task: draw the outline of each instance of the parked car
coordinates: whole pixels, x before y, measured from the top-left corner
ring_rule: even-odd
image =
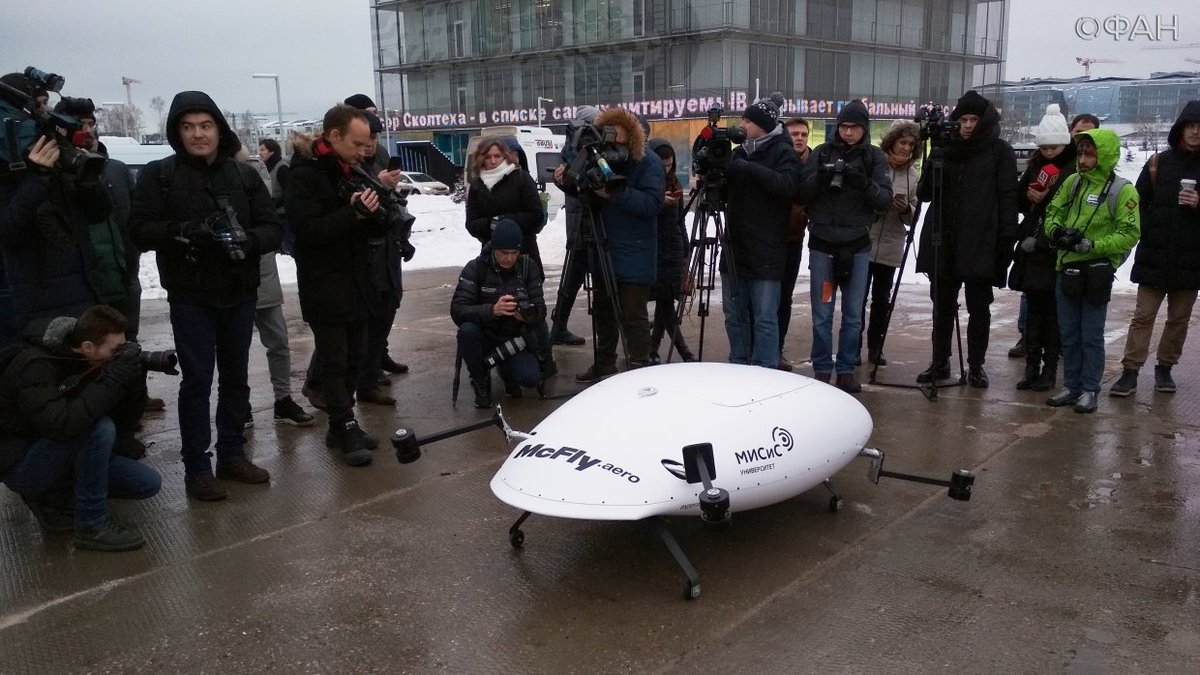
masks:
[[[401,172],[400,179],[397,189],[406,194],[450,195],[451,191],[450,187],[426,174],[417,172]]]
[[[1017,175],[1020,176],[1024,173],[1030,159],[1038,150],[1038,146],[1034,144],[1013,144],[1013,148],[1016,159]]]

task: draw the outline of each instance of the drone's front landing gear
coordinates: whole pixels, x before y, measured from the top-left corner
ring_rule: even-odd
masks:
[[[532,513],[526,510],[509,529],[509,539],[511,546],[515,549],[522,549],[525,537],[523,532],[520,528],[523,523]]]
[[[822,483],[823,485],[831,494],[828,507],[831,513],[838,513],[843,507],[843,499],[840,494],[833,489],[830,479],[825,479]]]
[[[687,583],[684,596],[686,600],[694,600],[700,596],[701,589],[699,577],[697,572],[688,559],[676,540],[666,526],[662,516],[653,518],[653,526],[670,553],[682,570],[687,578]]]

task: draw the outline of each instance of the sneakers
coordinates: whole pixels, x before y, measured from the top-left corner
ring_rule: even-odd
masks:
[[[1008,350],[1007,354],[1009,358],[1025,358],[1027,355],[1027,350],[1024,336],[1022,335],[1016,344]]]
[[[1110,388],[1109,395],[1117,397],[1127,397],[1135,393],[1137,389],[1138,370],[1124,369],[1120,377]],[[1157,379],[1157,368],[1156,370],[1156,381]]]
[[[474,395],[474,406],[481,409],[490,408],[493,404],[491,393],[491,379],[489,373],[477,378],[471,378],[471,384]]]
[[[989,380],[987,375],[982,366],[969,366],[967,382],[970,386],[976,388],[989,388]]]
[[[408,365],[394,361],[387,353],[383,357],[381,364],[381,368],[388,373],[395,374],[407,374],[410,370]]]
[[[216,467],[216,475],[217,479],[249,484],[257,484],[266,483],[271,479],[268,471],[259,467],[243,456],[224,460],[218,460]]]
[[[201,474],[185,475],[185,491],[188,496],[201,501],[219,501],[227,498],[227,492],[212,474],[205,473]]]
[[[1073,408],[1076,413],[1086,414],[1095,412],[1098,406],[1098,392],[1083,392],[1076,401]]]
[[[584,372],[576,375],[575,381],[579,383],[592,383],[597,382],[607,377],[617,374],[617,369],[615,365],[603,366],[593,365]]]
[[[862,387],[857,381],[853,373],[839,373],[836,378],[836,386],[844,392],[852,394],[861,393]]]
[[[302,389],[302,393],[309,401],[313,406],[321,410],[326,410],[327,404],[326,400],[322,392],[317,388],[305,384]]]
[[[74,530],[74,509],[70,497],[56,496],[39,495],[34,497],[21,497],[28,507],[43,530],[49,533],[66,533]]]
[[[361,429],[355,419],[352,418],[343,422],[331,425],[327,433],[325,441],[327,446],[340,451],[342,461],[348,465],[353,467],[369,465],[372,460],[369,443],[370,438]]]
[[[1058,394],[1046,400],[1046,405],[1053,407],[1062,407],[1077,404],[1083,393],[1073,391],[1068,388],[1063,388]]]
[[[287,396],[274,402],[274,419],[276,423],[288,424],[300,427],[310,427],[314,422],[315,418],[296,403],[291,396]]]
[[[96,527],[76,530],[72,543],[76,549],[110,552],[130,551],[142,548],[146,540],[137,532],[110,521]]]
[[[931,363],[928,368],[917,376],[916,382],[920,384],[930,384],[937,380],[947,379],[951,377],[951,368],[949,362],[944,361],[940,363]]]
[[[360,390],[356,393],[357,400],[361,403],[370,403],[385,406],[394,406],[396,402],[395,398],[378,387],[368,389]]]
[[[1155,365],[1155,390],[1159,392],[1168,393],[1174,393],[1177,389],[1176,385],[1171,375],[1171,366],[1167,365]]]
[[[552,343],[555,345],[580,346],[585,344],[586,339],[578,335],[574,334],[564,327],[555,331],[552,336]]]

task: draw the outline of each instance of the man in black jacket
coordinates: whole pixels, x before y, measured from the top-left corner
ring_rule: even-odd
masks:
[[[762,99],[748,106],[740,125],[746,130],[747,140],[736,149],[726,167],[728,179],[728,207],[727,250],[723,252],[720,265],[722,293],[730,362],[777,368],[779,361],[778,315],[782,280],[786,263],[787,237],[792,201],[798,189],[802,169],[789,136],[778,122],[779,110],[772,101]]]
[[[936,307],[936,320],[933,329],[933,361],[917,378],[918,383],[929,383],[950,377],[950,351],[960,288],[964,288],[968,314],[968,384],[985,389],[989,383],[984,366],[990,331],[990,304],[994,301],[993,286],[1003,288],[1018,232],[1016,157],[1010,145],[1000,138],[1000,113],[987,99],[972,90],[962,96],[948,118],[960,123],[958,135],[944,150],[943,184],[939,202],[930,203],[920,237],[917,271],[932,276],[931,297]],[[925,168],[918,186],[918,198],[929,203],[934,197],[933,172]],[[942,241],[935,254],[933,231],[940,230]]]
[[[228,494],[216,479],[247,483],[266,483],[270,474],[245,458],[243,426],[249,415],[248,357],[255,316],[260,254],[278,249],[283,236],[268,189],[254,170],[233,158],[242,145],[211,98],[202,92],[188,91],[175,95],[167,117],[167,137],[176,155],[150,163],[138,176],[130,224],[134,242],[142,249],[155,251],[161,281],[168,294],[171,321],[182,374],[178,406],[186,491],[190,497],[206,501],[223,500]],[[215,479],[209,453],[211,439],[210,404],[214,366],[219,368],[215,450],[218,459]]]
[[[1126,397],[1136,391],[1138,372],[1147,359],[1153,327],[1163,299],[1167,301],[1167,315],[1157,348],[1155,372],[1155,390],[1172,394],[1177,388],[1170,371],[1181,356],[1200,283],[1200,196],[1197,192],[1197,183],[1200,179],[1200,99],[1186,104],[1169,132],[1167,150],[1150,158],[1135,184],[1140,195],[1141,233],[1131,277],[1138,285],[1137,300],[1126,341],[1122,375],[1109,391],[1111,396]]]
[[[342,460],[352,467],[371,463],[371,450],[379,441],[363,432],[353,413],[355,388],[366,358],[368,320],[379,297],[369,263],[370,240],[387,234],[388,223],[378,195],[355,179],[351,168],[360,165],[372,145],[369,122],[362,111],[342,103],[325,112],[322,136],[308,144],[296,144],[291,175],[285,195],[285,209],[295,234],[299,297],[304,320],[309,323],[319,355],[320,384],[329,421],[326,445],[340,451]]]
[[[517,222],[506,218],[497,223],[490,242],[477,258],[467,263],[461,273],[451,304],[451,317],[459,328],[457,336],[459,352],[468,369],[477,407],[486,408],[492,405],[489,355],[494,353],[508,396],[521,397],[521,387],[537,387],[541,378],[541,368],[535,349],[534,329],[546,315],[542,282],[542,271],[537,261],[521,252],[523,235]],[[502,345],[500,354],[492,351]]]
[[[110,496],[145,500],[158,492],[162,479],[155,470],[113,452],[118,427],[135,423],[140,412],[143,372],[136,343],[125,343],[126,320],[117,310],[101,305],[86,310],[78,320],[68,317],[33,322],[27,334],[32,345],[16,355],[0,377],[0,481],[22,496],[44,528],[52,532],[75,531],[74,544],[76,548],[106,551],[134,550],[145,544],[141,535],[108,519],[106,499]]]

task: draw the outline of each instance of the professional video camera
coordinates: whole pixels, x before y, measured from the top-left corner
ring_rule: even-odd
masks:
[[[406,242],[416,219],[407,209],[407,199],[395,190],[384,185],[359,166],[355,165],[351,167],[351,171],[363,185],[376,193],[385,212],[386,220],[389,229],[393,226],[397,226]]]
[[[0,85],[0,175],[26,169],[28,152],[39,136],[46,136],[55,140],[59,147],[60,155],[55,167],[85,184],[96,184],[107,160],[99,155],[76,148],[70,138],[83,127],[74,116],[42,110],[37,100],[40,95],[59,92],[66,81],[63,77],[28,66],[22,76],[6,76]],[[23,86],[14,86],[11,82],[19,79],[23,81]]]
[[[956,120],[948,120],[943,106],[936,104],[926,104],[920,108],[914,120],[919,124],[920,141],[931,140],[934,146],[940,146],[956,140],[960,137],[959,133],[960,123]]]
[[[746,131],[739,126],[719,127],[718,124],[723,113],[723,107],[719,103],[713,105],[708,112],[708,124],[697,137],[693,145],[693,167],[695,172],[709,180],[719,177],[722,171],[732,157],[733,145],[743,143],[746,139]]]
[[[574,155],[564,174],[563,182],[565,187],[579,193],[591,193],[601,189],[611,193],[625,188],[626,177],[615,170],[629,163],[630,156],[628,148],[616,142],[617,128],[608,125],[602,130],[597,130],[593,125],[584,125],[577,128],[573,136],[571,150]]]
[[[1050,237],[1050,243],[1052,247],[1061,250],[1069,250],[1073,248],[1083,241],[1084,235],[1081,230],[1056,226],[1052,231]]]
[[[224,216],[221,222],[212,232],[213,236],[232,261],[236,262],[244,260],[246,256],[242,246],[248,239],[246,232],[240,224],[236,213],[227,197],[218,197],[216,201]]]

